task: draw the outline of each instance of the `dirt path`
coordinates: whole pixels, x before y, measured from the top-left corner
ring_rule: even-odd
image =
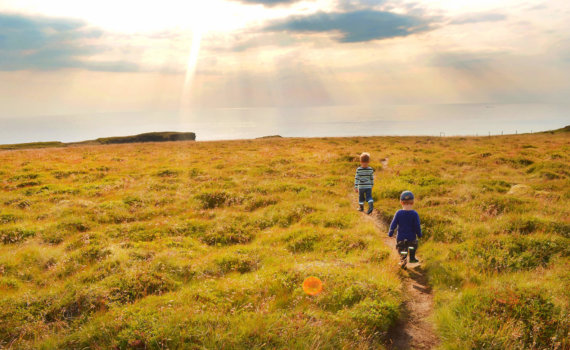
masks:
[[[387,334],[388,348],[400,350],[409,349],[434,349],[438,343],[438,339],[436,335],[429,319],[433,312],[433,296],[429,287],[425,270],[418,264],[408,264],[408,270],[402,270],[404,290],[407,294],[402,307],[402,315],[399,321]],[[392,251],[393,259],[398,260],[399,258],[395,248],[395,239],[387,237],[388,227],[375,213],[368,217],[373,221],[380,231],[386,235],[383,239],[386,245],[390,247]],[[418,258],[421,259],[421,250]]]
[[[402,275],[403,289],[406,294],[402,307],[400,320],[388,332],[387,337],[388,349],[399,350],[411,349],[416,350],[434,349],[439,344],[439,340],[436,335],[429,317],[433,314],[433,296],[427,280],[426,272],[419,263],[415,264],[408,263],[407,270],[402,270]],[[372,220],[383,236],[384,243],[391,249],[392,257],[395,261],[399,261],[399,257],[395,248],[396,239],[387,237],[389,222],[384,222],[375,210],[371,215],[363,215],[370,220]],[[382,167],[386,170],[390,169],[388,165],[390,159],[386,157],[380,160]],[[417,258],[421,261],[421,249]]]

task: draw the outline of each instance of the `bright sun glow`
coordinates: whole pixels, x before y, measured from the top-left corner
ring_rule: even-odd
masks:
[[[244,6],[239,2],[235,2],[219,0],[194,1],[165,0],[158,2],[153,2],[102,0],[95,2],[90,2],[62,0],[45,1],[41,0],[2,0],[2,6],[10,11],[19,12],[28,8],[32,8],[37,12],[47,16],[78,18],[84,19],[92,25],[108,30],[126,33],[151,32],[171,29],[192,28],[195,21],[202,21],[202,30],[207,31],[230,31],[245,27],[249,23],[267,19],[276,16],[282,16],[290,10],[269,11],[261,5],[253,6]]]

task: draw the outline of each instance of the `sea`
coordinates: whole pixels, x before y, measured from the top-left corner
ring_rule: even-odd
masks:
[[[68,115],[27,116],[15,118],[0,115],[0,144],[46,141],[74,142],[102,137],[134,135],[139,133],[159,131],[173,131],[196,132],[198,141],[249,139],[272,135],[287,137],[320,137],[429,135],[434,136],[479,136],[530,133],[555,129],[570,125],[570,104],[497,104],[479,103],[473,104],[346,106],[261,107],[249,108],[197,108],[184,111],[125,111],[102,113],[83,113]]]

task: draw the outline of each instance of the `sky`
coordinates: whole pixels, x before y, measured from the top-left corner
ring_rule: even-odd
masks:
[[[334,136],[402,134],[462,134],[555,128],[570,124],[570,6],[567,0],[533,1],[507,0],[433,0],[429,1],[381,0],[244,0],[140,1],[0,0],[0,143],[56,140],[70,141],[151,131],[195,131],[199,140],[245,138],[276,134],[287,136]]]

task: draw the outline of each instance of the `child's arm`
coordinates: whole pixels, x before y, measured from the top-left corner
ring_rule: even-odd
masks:
[[[398,225],[398,213],[395,214],[390,226],[388,236],[391,237],[393,236],[395,230]]]
[[[421,225],[420,221],[419,214],[417,214],[417,219],[415,224],[416,234],[417,237],[420,238],[422,237]]]
[[[358,168],[356,171],[354,183],[354,188],[357,189],[359,184]]]

